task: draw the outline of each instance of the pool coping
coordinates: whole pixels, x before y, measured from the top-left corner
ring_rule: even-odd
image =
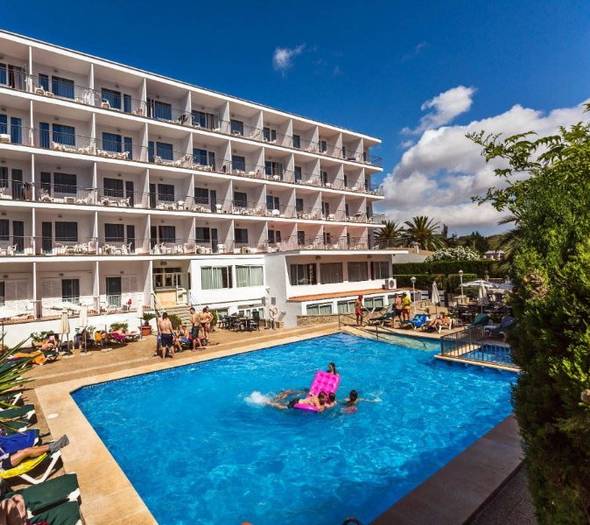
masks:
[[[82,387],[204,362],[340,332],[337,327],[320,327],[310,329],[307,333],[280,337],[271,342],[266,341],[229,350],[225,349],[203,355],[198,354],[181,360],[160,361],[130,369],[106,373],[42,386],[35,388],[35,392],[52,436],[68,435],[70,444],[61,451],[65,471],[77,473],[82,496],[82,514],[86,525],[140,525],[157,524],[156,520],[123,471],[100,438],[75,401],[71,394]]]
[[[426,523],[435,523],[439,525],[454,525],[468,522],[498,491],[514,474],[522,463],[523,454],[518,425],[515,416],[511,415],[454,458],[415,489],[404,497],[373,521],[371,525],[420,525]]]

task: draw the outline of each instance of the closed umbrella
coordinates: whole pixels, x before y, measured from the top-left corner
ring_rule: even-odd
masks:
[[[70,325],[68,316],[67,311],[63,311],[60,320],[58,333],[63,336],[63,335],[67,336],[65,338],[68,344],[68,350],[69,348],[69,341]]]
[[[83,344],[85,352],[87,347],[87,335],[85,332],[88,326],[88,305],[82,305],[80,309],[79,320],[79,325],[80,335],[83,339]]]
[[[436,308],[440,303],[440,297],[437,284],[436,281],[433,281],[432,286],[431,297],[431,301],[435,306],[435,314],[437,310]]]
[[[478,291],[478,303],[481,307],[481,311],[483,312],[483,307],[489,304],[488,298],[487,291],[486,287],[482,284],[479,288]]]

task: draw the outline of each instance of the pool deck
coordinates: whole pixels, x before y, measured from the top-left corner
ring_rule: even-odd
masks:
[[[145,525],[157,523],[153,516],[128,479],[81,411],[70,394],[83,386],[109,381],[238,354],[337,332],[337,325],[323,325],[313,330],[305,328],[242,334],[238,338],[227,332],[227,340],[205,351],[193,352],[184,352],[173,359],[162,360],[151,356],[154,349],[154,337],[127,346],[130,352],[122,352],[122,348],[107,352],[97,352],[87,356],[76,356],[32,371],[31,377],[37,404],[52,436],[67,434],[71,444],[62,450],[62,456],[65,471],[77,473],[82,495],[82,514],[86,525]]]

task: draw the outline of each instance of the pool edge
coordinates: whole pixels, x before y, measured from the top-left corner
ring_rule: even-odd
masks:
[[[82,495],[82,512],[86,525],[108,525],[158,524],[152,514],[108,449],[102,441],[73,398],[72,393],[86,386],[184,366],[250,352],[299,341],[341,332],[337,327],[329,326],[310,330],[304,335],[299,334],[279,338],[271,343],[267,341],[230,350],[225,350],[192,357],[181,361],[160,361],[130,369],[76,379],[42,386],[35,388],[35,393],[52,435],[67,434],[71,444],[61,452],[65,471],[77,473]]]
[[[370,524],[373,525],[416,525],[426,523],[435,523],[439,525],[454,525],[468,522],[498,491],[511,478],[522,463],[523,453],[518,424],[514,415],[510,415],[431,476],[414,490],[401,499]]]

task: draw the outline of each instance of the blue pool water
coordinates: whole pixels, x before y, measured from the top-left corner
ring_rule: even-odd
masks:
[[[356,516],[365,525],[511,413],[510,390],[515,374],[434,360],[438,343],[423,350],[339,334],[84,388],[73,393],[76,401],[160,524],[237,524],[247,520],[255,525],[338,525],[348,516]],[[372,402],[361,402],[356,413],[344,413],[340,408],[321,414],[275,409],[261,404],[265,397],[284,389],[308,386],[315,371],[334,360],[342,377],[340,398],[353,388]]]

